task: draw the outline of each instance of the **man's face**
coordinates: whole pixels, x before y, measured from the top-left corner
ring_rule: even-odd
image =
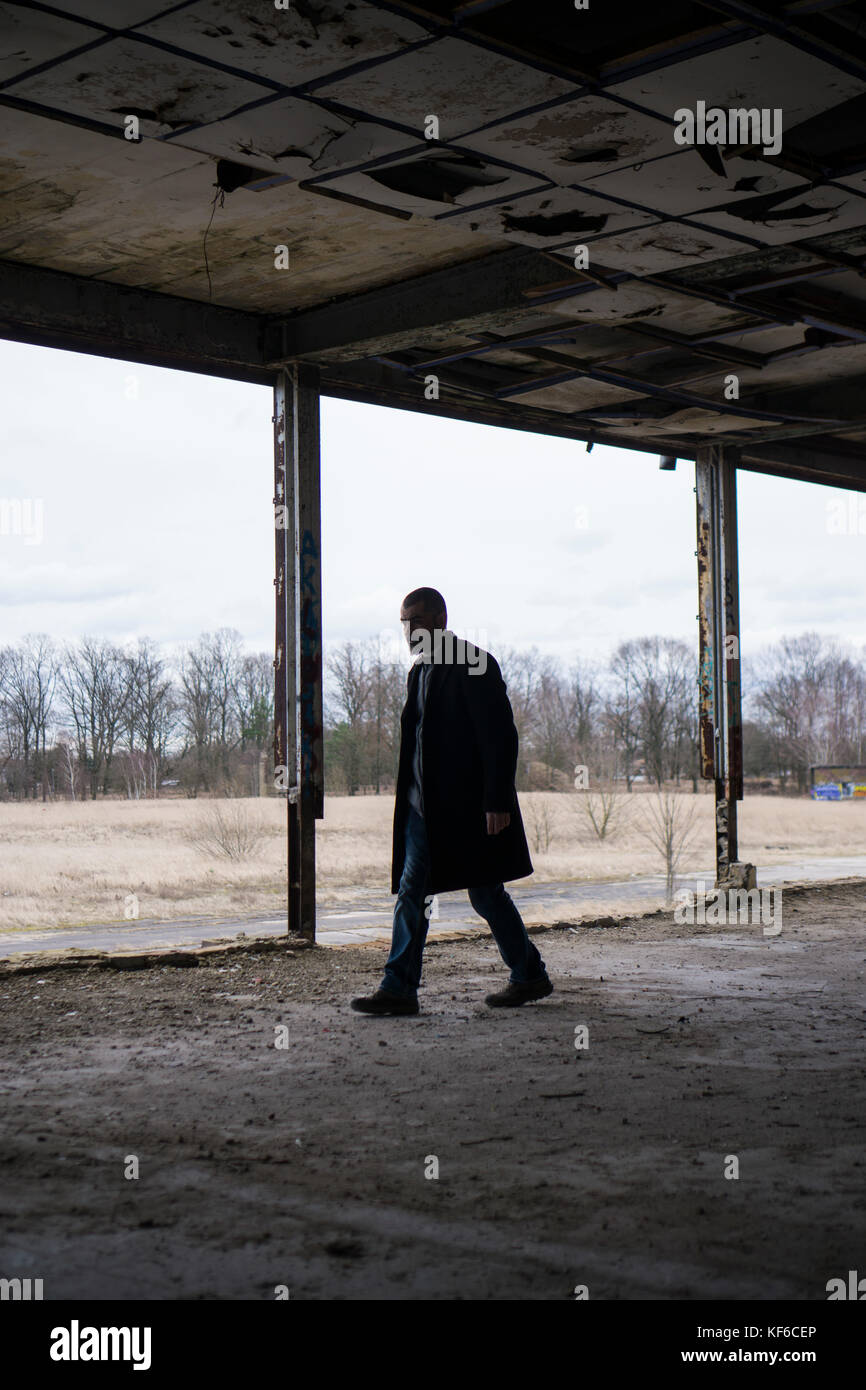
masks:
[[[432,635],[434,631],[443,629],[445,624],[445,614],[432,615],[424,611],[421,605],[415,604],[408,608],[401,606],[400,620],[410,651],[415,654],[422,650],[426,644],[429,651],[432,641]]]

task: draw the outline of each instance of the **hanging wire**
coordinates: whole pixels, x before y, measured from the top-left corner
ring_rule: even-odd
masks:
[[[225,196],[225,192],[218,183],[216,186],[216,192],[213,199],[211,213],[203,239],[203,250],[206,272],[208,280],[209,292],[209,300],[212,300],[212,284],[207,253],[207,240],[214,218],[217,206],[224,207]]]

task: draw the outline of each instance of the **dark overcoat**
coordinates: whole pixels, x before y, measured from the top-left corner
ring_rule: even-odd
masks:
[[[461,639],[453,639],[451,660],[432,660],[422,729],[422,778],[424,813],[430,856],[429,894],[503,882],[528,876],[533,870],[515,788],[518,736],[500,667],[492,655]],[[404,860],[404,829],[412,771],[419,662],[409,671],[407,701],[401,716],[401,743],[394,818],[391,892],[398,893]],[[493,836],[486,832],[487,811],[509,812],[510,826]]]

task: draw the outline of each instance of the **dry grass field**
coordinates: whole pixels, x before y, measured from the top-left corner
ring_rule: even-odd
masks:
[[[249,915],[281,911],[284,899],[284,804],[276,800],[209,801],[173,799],[153,802],[0,803],[0,930],[123,921],[127,895],[136,894],[139,918],[165,920],[194,916]],[[622,797],[624,813],[620,827],[600,842],[582,811],[583,793],[523,793],[521,804],[535,867],[534,882],[615,880],[663,872],[661,855],[641,832],[648,827],[651,795],[645,791]],[[800,857],[862,854],[866,845],[866,803],[815,803],[806,799],[752,796],[741,805],[740,857],[758,863],[786,863]],[[373,797],[329,798],[317,838],[320,903],[348,903],[362,891],[388,892],[393,798]],[[708,869],[713,863],[713,805],[709,795],[682,794],[683,812],[694,811],[694,829],[678,871]],[[209,854],[196,839],[213,842],[211,821],[217,815],[259,838],[248,855],[235,859]]]

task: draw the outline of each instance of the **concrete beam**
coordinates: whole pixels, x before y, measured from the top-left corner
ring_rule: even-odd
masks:
[[[847,441],[840,441],[837,451],[833,446],[833,441],[823,437],[810,444],[796,442],[775,444],[771,441],[740,445],[738,468],[778,476],[790,477],[866,493],[866,443],[860,452]]]
[[[481,257],[299,313],[282,321],[271,322],[266,341],[266,356],[273,367],[292,360],[314,358],[321,361],[350,361],[411,346],[421,331],[446,324],[455,326],[455,334],[461,323],[513,309],[530,310],[538,304],[531,294],[545,286],[574,284],[575,293],[597,288],[593,281],[570,269],[568,263],[560,259],[556,263],[538,250],[520,248]]]
[[[0,262],[0,337],[40,345],[269,384],[273,382],[275,373],[265,365],[263,353],[264,316],[6,260]]]
[[[326,395],[587,442],[592,440],[622,447],[692,459],[700,441],[659,435],[641,437],[590,424],[579,412],[571,415],[514,402],[450,395],[437,402],[425,400],[419,382],[403,372],[358,357],[386,340],[391,347],[401,332],[408,346],[423,323],[442,325],[516,304],[531,309],[534,290],[568,276],[568,270],[539,252],[521,250],[488,256],[282,320],[10,261],[0,261],[0,338],[271,385],[281,365],[274,348],[305,343],[310,353],[317,344],[322,357],[353,355],[354,361],[328,363],[323,367],[321,390]],[[866,492],[866,459],[854,446],[823,435],[809,446],[801,442],[740,442],[742,468]],[[804,396],[795,394],[790,403],[802,407]],[[575,274],[575,291],[585,283]],[[343,343],[332,351],[323,344]]]

